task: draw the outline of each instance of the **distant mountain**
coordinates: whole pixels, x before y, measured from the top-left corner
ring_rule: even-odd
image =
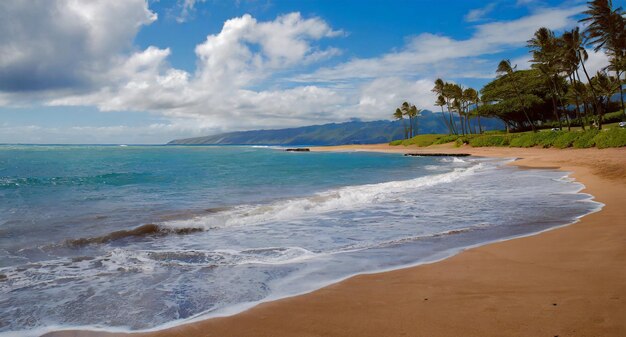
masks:
[[[328,145],[384,143],[403,138],[404,131],[402,121],[373,121],[367,122],[356,120],[342,123],[334,123],[293,128],[270,130],[260,130],[233,132],[201,137],[174,140],[167,143],[171,145],[298,145]],[[447,129],[440,113],[436,113],[426,110],[419,119],[418,134],[437,133],[448,133]],[[492,130],[505,128],[499,120],[494,119],[482,118],[481,122],[483,129]]]

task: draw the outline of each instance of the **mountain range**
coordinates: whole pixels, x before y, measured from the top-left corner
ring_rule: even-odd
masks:
[[[361,121],[356,118],[347,122],[269,130],[257,130],[232,132],[200,137],[171,140],[167,145],[330,145],[386,143],[393,140],[402,139],[404,135],[404,122],[400,120],[390,121],[381,120],[377,121]],[[419,118],[418,134],[449,133],[443,119],[441,113],[434,113],[425,109]],[[490,118],[481,118],[481,124],[484,130],[504,129],[504,125],[499,120]],[[474,119],[472,125],[477,124]]]

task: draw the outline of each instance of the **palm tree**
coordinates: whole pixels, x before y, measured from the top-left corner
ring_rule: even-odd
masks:
[[[446,83],[444,89],[444,94],[448,97],[449,101],[449,105],[451,105],[450,110],[456,112],[459,116],[459,121],[461,126],[461,130],[462,134],[465,134],[465,127],[463,117],[464,112],[463,95],[463,91],[462,87],[456,84],[452,83]],[[455,125],[457,124],[454,121],[451,122]],[[451,117],[452,120],[452,114]]]
[[[404,139],[407,139],[407,129],[405,121],[403,117],[403,115],[402,111],[398,108],[397,108],[392,116],[398,120],[402,120],[403,127],[404,131]]]
[[[615,71],[616,78],[621,81],[621,74],[626,71],[626,20],[624,17],[624,13],[621,7],[613,9],[613,5],[611,0],[593,0],[588,2],[588,10],[582,13],[587,16],[579,21],[589,23],[586,28],[584,34],[590,44],[593,45],[596,52],[602,49],[606,51],[609,56],[612,70]],[[624,105],[623,90],[620,84],[620,96],[622,109],[626,116],[626,110]]]
[[[477,113],[479,105],[480,99],[478,91],[472,88],[467,88],[464,93],[467,98],[469,103],[474,105],[475,107],[474,111],[475,111],[477,117],[479,130],[479,133],[482,134],[482,129],[480,117],[480,114]],[[469,111],[468,112],[468,116],[470,116]]]
[[[409,118],[408,127],[408,138],[412,138],[413,136],[412,123],[412,118],[410,112],[411,106],[407,101],[403,102],[400,108],[401,112],[402,110],[403,115]]]
[[[412,137],[418,135],[418,117],[421,117],[421,112],[422,110],[417,108],[415,105],[411,105],[408,113],[412,121],[411,129],[413,133]]]
[[[446,102],[444,96],[440,95],[439,95],[436,102],[435,103],[436,106],[440,106],[441,108],[442,118],[445,124],[449,131],[450,136],[453,132],[451,127],[445,115],[444,109],[444,105],[446,105]]]
[[[607,111],[611,96],[617,92],[620,88],[620,83],[618,79],[614,77],[610,76],[604,72],[597,72],[596,76],[593,77],[591,83],[597,92],[598,92],[603,113],[598,116],[598,126],[601,130],[603,120],[603,116]]]
[[[574,91],[576,96],[581,98],[583,110],[584,123],[583,121],[582,125],[584,130],[584,124],[589,124],[588,103],[594,99],[590,91],[585,84],[579,80],[570,87],[571,91]]]
[[[576,115],[583,130],[585,130],[585,126],[581,116],[580,107],[580,91],[575,88],[579,88],[576,77],[577,75],[578,69],[581,63],[588,58],[586,51],[583,46],[583,42],[578,27],[577,27],[571,31],[564,32],[561,38],[563,42],[562,47],[562,58],[565,65],[565,70],[570,81],[570,97],[573,98],[573,102],[575,106]],[[586,113],[586,107],[585,109],[585,115]]]
[[[447,95],[449,90],[447,90],[450,84],[444,82],[442,79],[438,78],[435,82],[435,87],[431,91],[437,94],[438,96],[437,100],[436,105],[440,105],[442,108],[442,114],[446,123],[446,125],[449,129],[450,134],[456,134],[456,132],[451,112],[450,107],[450,99]],[[445,104],[448,111],[448,118],[447,116],[448,121],[446,121],[445,113],[444,114],[443,107]],[[444,103],[439,104],[441,100]]]
[[[408,102],[403,102],[401,106],[396,112],[399,110],[401,114],[408,117],[409,119],[409,123],[408,130],[409,138],[411,138],[415,135],[414,130],[414,124],[421,110],[417,111],[419,110],[413,105]]]
[[[532,67],[539,70],[545,77],[551,91],[551,97],[555,119],[559,124],[559,128],[562,128],[561,119],[559,112],[559,107],[563,107],[562,99],[559,90],[559,74],[564,70],[565,66],[562,53],[562,41],[556,38],[555,33],[545,27],[541,27],[535,32],[534,37],[527,42],[527,46],[531,49],[532,56]]]
[[[519,100],[522,111],[525,117],[530,125],[533,132],[536,132],[535,126],[531,119],[530,119],[525,107],[524,102],[521,96],[521,92],[519,86],[515,77],[515,70],[517,66],[512,67],[510,62],[511,61],[507,59],[500,62],[496,71],[498,77],[502,77],[506,76],[510,78],[509,79],[514,89],[516,95]]]

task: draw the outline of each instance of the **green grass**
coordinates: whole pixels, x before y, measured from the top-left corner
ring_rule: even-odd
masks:
[[[599,131],[594,129],[595,130],[588,130],[586,131],[576,139],[574,141],[572,145],[575,148],[587,148],[594,147],[595,145],[595,139],[594,141],[595,136],[599,133]]]
[[[473,147],[520,147],[567,148],[571,147],[578,148],[589,148],[594,146],[598,148],[621,147],[626,146],[626,129],[618,127],[616,122],[615,125],[605,125],[601,131],[595,129],[564,131],[531,132],[513,133],[488,133],[480,135],[464,135],[466,136],[429,134],[416,136],[410,139],[393,141],[390,145],[398,145],[423,147],[433,145],[455,142],[456,146],[460,146],[467,144]]]
[[[553,147],[562,149],[571,147],[580,148],[599,147],[597,148],[620,147],[626,146],[626,130],[618,127],[614,127],[601,130],[590,130],[538,132],[536,133],[528,132],[503,135],[484,135],[474,138],[469,141],[470,145],[476,147],[490,146],[529,147],[539,147],[548,148]]]
[[[624,119],[624,114],[621,110],[616,112],[606,113],[603,117],[603,123],[602,127],[607,129],[615,126]],[[558,122],[553,122],[544,123],[541,127],[540,131],[545,132],[549,132],[553,128],[558,128]],[[572,122],[571,131],[582,130],[579,124],[577,119],[573,119]],[[567,130],[567,124],[564,122],[562,122],[562,126],[563,130]],[[586,125],[586,129],[589,129],[589,125]]]
[[[493,146],[498,147],[502,147],[509,146],[512,140],[519,136],[515,134],[488,134],[483,136],[474,137],[470,140],[469,144],[474,147],[489,147]]]
[[[552,146],[561,149],[571,147],[573,144],[581,135],[578,134],[578,132],[561,132],[559,136],[554,140]]]
[[[611,128],[611,129],[600,131],[593,139],[596,147],[601,149],[604,148],[617,147],[621,147],[626,146],[626,129],[618,128]]]
[[[455,141],[459,137],[455,135],[431,134],[425,134],[423,135],[418,135],[412,138],[404,140],[397,140],[390,142],[390,145],[395,146],[402,145],[407,146],[414,145],[420,147],[424,147],[429,146],[435,144],[443,144]]]

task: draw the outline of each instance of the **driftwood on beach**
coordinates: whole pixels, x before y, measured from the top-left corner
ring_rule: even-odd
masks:
[[[447,153],[405,153],[404,156],[422,156],[441,157],[463,157],[470,156],[470,154],[464,153],[453,154]]]

